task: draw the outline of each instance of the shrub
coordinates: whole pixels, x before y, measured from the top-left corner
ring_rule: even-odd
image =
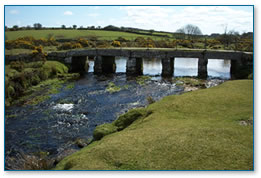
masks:
[[[11,68],[16,70],[20,72],[23,70],[24,66],[24,62],[18,61],[12,61],[10,64],[10,66]]]
[[[177,43],[183,47],[187,48],[191,48],[194,46],[192,44],[194,43],[190,40],[178,40]]]
[[[26,49],[34,49],[36,45],[37,46],[41,46],[39,45],[46,46],[57,46],[58,44],[54,38],[52,37],[51,37],[47,39],[44,38],[36,39],[30,36],[25,36],[27,37],[21,37],[15,40],[6,40],[5,45],[6,49],[15,49],[19,48]]]
[[[155,47],[155,43],[151,38],[147,38],[146,43],[146,47],[150,48],[154,48]]]
[[[89,44],[88,40],[81,38],[80,38],[76,41],[79,43],[84,47],[88,47],[89,45]]]
[[[135,42],[135,46],[140,47],[146,47],[147,45],[147,40],[146,42],[145,38],[141,37],[137,37],[134,41]]]
[[[111,47],[111,45],[108,41],[104,40],[100,41],[97,41],[96,43],[96,47],[101,48],[107,48]]]
[[[6,40],[5,44],[5,48],[8,49],[15,49],[19,48],[28,49],[34,49],[34,45],[29,41],[27,41],[16,39],[18,40]]]
[[[114,47],[120,47],[121,45],[122,44],[118,41],[116,41],[114,40],[111,45]]]
[[[44,52],[43,51],[43,47],[42,46],[38,46],[37,48],[36,46],[32,52],[31,57],[32,57],[34,61],[41,61],[45,62],[46,60],[46,56],[48,55]]]

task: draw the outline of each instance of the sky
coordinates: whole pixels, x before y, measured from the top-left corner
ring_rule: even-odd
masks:
[[[246,32],[253,32],[253,6],[5,6],[5,25],[11,27],[15,25],[22,26],[26,26],[28,25],[33,26],[34,23],[40,23],[45,27],[61,27],[61,25],[65,25],[69,27],[73,25],[81,26],[85,27],[90,26],[99,26],[104,27],[108,25],[131,27],[146,29],[151,29],[163,31],[174,32],[187,24],[192,24],[198,26],[201,30],[203,34],[220,33],[224,32],[225,26],[229,30],[234,30],[241,33]]]

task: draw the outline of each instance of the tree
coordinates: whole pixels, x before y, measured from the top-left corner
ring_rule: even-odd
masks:
[[[188,35],[188,38],[193,38],[193,36],[198,35],[202,35],[202,33],[199,27],[191,24],[187,24],[187,25],[181,28],[176,31],[178,33],[182,33]]]
[[[15,31],[19,29],[19,26],[18,25],[14,25],[13,28],[14,32]]]
[[[76,29],[77,27],[77,25],[73,25],[73,29]]]
[[[42,24],[38,23],[36,23],[33,25],[36,30],[38,30],[42,28]]]
[[[61,26],[62,29],[66,29],[66,26],[64,25]]]
[[[237,41],[240,35],[238,34],[240,33],[234,30],[232,30],[228,31],[228,28],[226,24],[224,27],[224,33],[217,39],[223,44],[225,45],[223,46],[228,48],[230,44]]]
[[[31,28],[30,24],[29,26],[28,24],[26,27],[27,30],[30,30]]]

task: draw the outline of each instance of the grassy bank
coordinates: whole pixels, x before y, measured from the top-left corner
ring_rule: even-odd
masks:
[[[9,40],[14,40],[18,38],[28,36],[28,34],[33,37],[37,39],[44,38],[46,38],[51,35],[55,37],[57,39],[74,39],[87,37],[94,36],[98,37],[101,40],[114,40],[118,38],[118,37],[122,37],[128,40],[132,40],[138,37],[146,37],[144,38],[150,37],[154,39],[162,39],[162,37],[153,36],[147,35],[143,35],[125,32],[112,31],[100,30],[64,30],[61,29],[57,30],[33,30],[9,31],[5,32],[6,38]]]
[[[117,128],[121,127],[120,121],[116,121],[110,126],[105,127],[109,129],[112,128],[114,133],[105,136],[98,141],[67,157],[59,163],[55,169],[60,170],[66,169],[79,170],[253,170],[253,127],[252,123],[253,119],[252,115],[253,109],[253,80],[242,80],[240,81],[229,81],[223,84],[213,88],[199,90],[179,95],[168,96],[144,109],[151,114],[142,116],[142,114],[135,114],[135,110],[130,114],[126,114],[119,118],[121,120],[125,118],[137,117],[137,120],[123,130]]]
[[[70,79],[79,77],[79,74],[69,74],[68,69],[65,65],[59,62],[55,61],[42,61],[26,63],[17,61],[5,66],[5,106],[9,106],[15,104],[36,104],[45,100],[48,99],[50,94],[57,93],[59,88],[63,85],[60,85]]]

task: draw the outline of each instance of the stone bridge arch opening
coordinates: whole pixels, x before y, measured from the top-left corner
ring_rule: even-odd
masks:
[[[146,75],[161,75],[162,73],[162,62],[160,58],[145,58],[141,59],[143,60],[143,74]]]
[[[231,60],[229,59],[208,59],[208,63],[207,68],[208,76],[211,77],[217,77],[221,78],[230,79],[231,77]]]
[[[123,56],[116,56],[115,59],[116,67],[116,71],[114,72],[119,73],[126,73],[127,62],[128,58]]]
[[[77,73],[78,72],[83,73],[88,72],[89,68],[88,61],[89,63],[88,58],[88,56],[72,56],[71,59],[70,71],[73,72]]]
[[[198,72],[199,60],[198,58],[192,58],[176,57],[174,61],[174,75],[175,77],[184,76],[189,76],[191,77],[198,76]]]

